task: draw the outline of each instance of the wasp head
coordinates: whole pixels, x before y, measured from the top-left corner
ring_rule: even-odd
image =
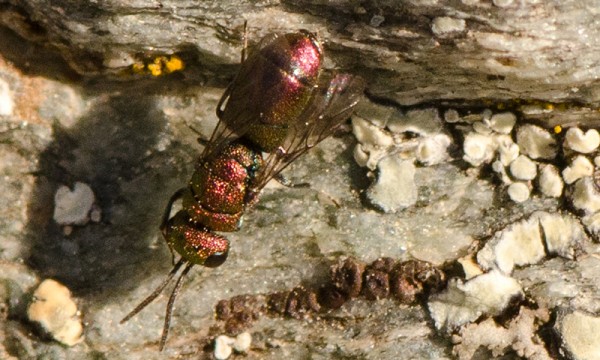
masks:
[[[223,237],[212,232],[203,226],[190,221],[189,217],[185,211],[180,211],[170,219],[163,230],[163,234],[169,247],[181,255],[188,263],[210,267],[216,267],[221,265],[227,259],[229,247],[229,241]]]

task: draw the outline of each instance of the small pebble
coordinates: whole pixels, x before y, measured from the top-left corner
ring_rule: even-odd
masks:
[[[236,352],[247,352],[250,348],[252,341],[252,337],[250,333],[248,332],[243,332],[237,336],[233,344],[233,347]]]
[[[72,191],[66,186],[60,186],[55,193],[55,206],[53,218],[59,225],[85,225],[89,220],[89,214],[95,201],[95,197],[93,191],[86,183],[76,182]]]
[[[228,359],[231,355],[233,351],[232,346],[236,339],[224,335],[220,335],[215,339],[214,354],[215,359],[220,360],[224,360]]]
[[[71,297],[71,294],[68,288],[54,280],[50,279],[45,279],[38,287],[33,294],[33,298],[31,303],[28,308],[27,314],[30,321],[38,323],[44,331],[51,335],[54,339],[63,344],[69,346],[75,345],[83,341],[83,327],[79,315],[76,304]]]
[[[520,182],[516,182],[511,184],[510,184],[507,191],[510,198],[515,202],[520,203],[526,201],[530,196],[530,190],[526,183]]]
[[[380,15],[375,15],[371,18],[370,22],[370,26],[374,27],[378,27],[385,21],[385,17],[384,17]]]
[[[577,152],[585,154],[590,153],[596,150],[600,145],[600,135],[596,129],[591,129],[584,133],[581,129],[577,128],[571,128],[567,130],[565,137],[564,147],[565,146]]]
[[[215,359],[221,360],[225,360],[229,358],[234,350],[239,353],[243,353],[247,352],[250,348],[252,340],[251,334],[247,332],[241,332],[238,336],[234,338],[224,335],[218,336],[215,340],[214,352],[213,352]]]
[[[536,177],[537,173],[537,168],[535,163],[530,159],[527,156],[521,155],[510,164],[510,171],[513,176],[517,179],[522,180],[532,180]]]

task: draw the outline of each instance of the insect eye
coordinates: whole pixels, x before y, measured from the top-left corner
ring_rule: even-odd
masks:
[[[228,256],[228,251],[223,251],[225,252],[217,252],[207,257],[203,265],[204,266],[211,268],[217,267],[224,263]]]

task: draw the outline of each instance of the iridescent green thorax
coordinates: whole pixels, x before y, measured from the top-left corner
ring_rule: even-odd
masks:
[[[270,152],[282,145],[287,133],[290,122],[295,120],[301,114],[310,98],[319,77],[322,58],[322,50],[318,41],[310,34],[303,32],[288,34],[276,38],[254,53],[243,63],[240,72],[230,87],[231,93],[225,110],[221,118],[225,120],[235,117],[232,112],[243,111],[248,118],[253,122],[244,136],[263,151]]]
[[[188,214],[192,221],[202,225],[213,231],[224,231],[228,232],[238,230],[249,192],[256,172],[262,164],[262,158],[260,154],[239,143],[233,143],[225,148],[222,152],[215,157],[201,163],[190,180],[188,191],[184,192],[182,200],[183,208]]]

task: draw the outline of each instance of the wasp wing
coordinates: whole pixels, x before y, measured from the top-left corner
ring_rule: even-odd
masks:
[[[212,134],[209,141],[202,154],[201,159],[207,159],[219,153],[230,143],[247,133],[251,125],[261,120],[260,110],[264,107],[260,92],[262,79],[273,69],[266,66],[261,51],[279,38],[275,33],[264,37],[252,51],[249,56],[241,65],[239,72],[220,98],[216,111],[219,121]],[[283,42],[282,51],[288,51]]]
[[[281,146],[275,151],[269,154],[253,185],[253,189],[257,192],[265,186],[267,182],[287,167],[290,163],[333,133],[340,124],[349,118],[355,106],[359,101],[366,85],[362,78],[346,74],[322,74],[322,79],[313,91],[312,96],[304,111],[293,123],[290,131]]]

